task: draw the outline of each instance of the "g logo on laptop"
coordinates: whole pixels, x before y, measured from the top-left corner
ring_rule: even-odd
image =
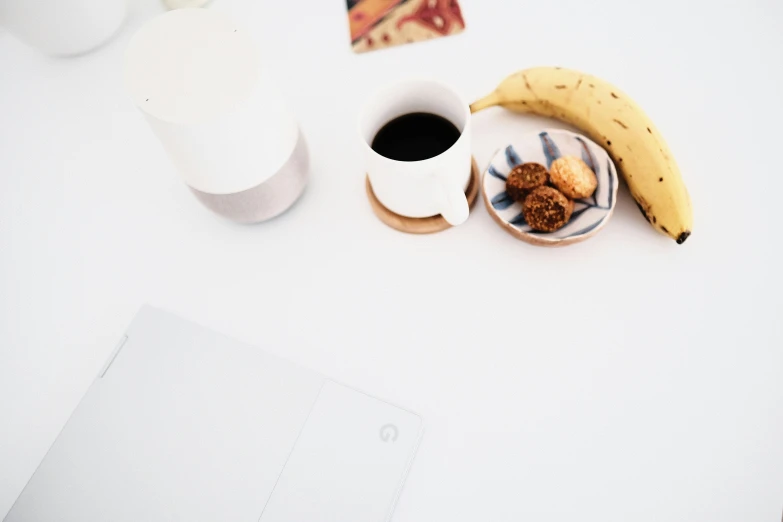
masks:
[[[386,424],[380,428],[380,439],[384,442],[394,442],[398,439],[399,431],[397,427],[393,424]]]

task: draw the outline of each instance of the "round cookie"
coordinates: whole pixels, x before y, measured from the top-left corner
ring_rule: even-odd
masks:
[[[593,194],[597,187],[598,182],[595,174],[590,168],[582,159],[571,156],[566,156],[553,161],[550,168],[550,177],[553,185],[569,198],[573,199],[577,199],[589,197]]]
[[[525,219],[532,229],[544,232],[553,232],[564,226],[570,218],[574,208],[574,203],[557,190],[546,185],[535,189],[525,198],[522,209]]]
[[[547,183],[548,177],[547,169],[542,165],[530,162],[515,166],[509,174],[506,183],[506,190],[511,198],[517,201],[523,201],[529,192],[534,189]]]

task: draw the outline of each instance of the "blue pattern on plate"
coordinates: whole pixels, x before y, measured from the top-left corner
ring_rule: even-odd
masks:
[[[605,150],[587,138],[567,131],[557,130],[549,130],[524,137],[498,151],[492,161],[482,182],[485,195],[491,197],[489,210],[501,220],[521,232],[552,243],[573,241],[600,228],[610,217],[616,202],[616,194],[618,186],[617,173],[614,165]],[[522,157],[529,162],[536,162],[550,166],[554,160],[565,155],[579,157],[595,171],[598,182],[598,187],[592,197],[574,201],[575,207],[569,222],[559,230],[550,233],[533,231],[527,223],[521,211],[521,204],[512,200],[505,189],[507,175],[514,166],[522,163]]]
[[[509,223],[515,226],[526,226],[527,224],[524,215],[520,212],[517,216],[508,221],[510,222]]]
[[[539,135],[541,142],[543,151],[546,158],[547,164],[547,169],[551,168],[553,161],[561,157],[560,151],[558,147],[555,143],[550,136],[548,132],[541,132]]]
[[[591,231],[597,227],[602,224],[602,221],[596,221],[590,225],[574,233],[569,236],[570,237],[581,235],[587,233]]]
[[[582,148],[581,155],[583,160],[590,168],[594,172],[598,172],[597,164],[592,153],[584,140],[581,137],[577,136],[575,138],[580,144]],[[592,203],[594,206],[598,206],[598,195],[599,191],[597,188],[591,197],[592,199]]]
[[[491,202],[493,207],[498,210],[504,210],[514,204],[515,202],[505,190],[492,198]]]
[[[574,210],[572,214],[570,220],[574,220],[577,218],[586,211],[594,207],[590,205],[587,205],[583,208],[578,210]]]
[[[595,172],[598,170],[596,166],[597,164],[585,141],[581,137],[577,136],[574,138],[579,142],[582,147],[582,160]]]
[[[489,165],[488,170],[489,174],[504,182],[508,181],[506,176],[501,174],[497,171],[493,165]]]
[[[517,153],[512,145],[509,145],[505,150],[506,160],[508,165],[510,169],[513,169],[515,166],[523,164],[521,157]]]

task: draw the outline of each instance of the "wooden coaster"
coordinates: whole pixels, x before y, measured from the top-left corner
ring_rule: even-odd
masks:
[[[366,191],[373,211],[379,219],[392,228],[406,233],[419,234],[426,234],[439,232],[453,227],[440,215],[423,218],[413,218],[402,216],[391,211],[381,204],[374,193],[368,175],[366,181]],[[478,194],[480,182],[480,172],[474,157],[473,157],[470,182],[466,190],[466,195],[469,206],[472,210]]]

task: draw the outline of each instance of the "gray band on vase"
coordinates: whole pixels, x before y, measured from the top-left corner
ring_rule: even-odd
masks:
[[[304,137],[300,131],[295,148],[286,162],[273,176],[256,186],[239,192],[228,194],[211,194],[189,187],[202,204],[214,212],[235,222],[249,224],[261,222],[272,218],[284,212],[298,199],[303,192],[308,180],[309,162],[309,155]]]

